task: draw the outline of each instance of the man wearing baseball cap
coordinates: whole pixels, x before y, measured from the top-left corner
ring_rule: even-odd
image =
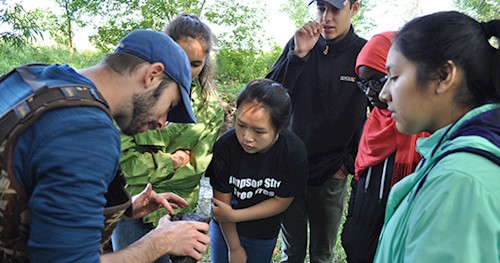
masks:
[[[304,262],[308,245],[311,263],[328,263],[333,262],[337,233],[341,221],[347,194],[347,174],[354,174],[354,159],[356,155],[358,140],[366,114],[367,100],[356,84],[355,63],[358,54],[366,41],[356,34],[350,20],[359,11],[360,3],[356,0],[315,0],[317,7],[317,20],[308,22],[298,29],[288,43],[267,77],[282,83],[289,91],[293,106],[293,112],[290,129],[302,139],[308,151],[309,174],[306,195],[302,197],[296,197],[283,216],[282,222],[283,244],[283,256],[280,262]]]
[[[57,97],[53,91],[58,90],[67,97],[49,110],[44,109],[23,126],[17,125],[4,140],[13,147],[0,148],[0,153],[6,157],[0,159],[0,189],[2,216],[0,227],[0,257],[7,261],[58,262],[151,262],[165,254],[189,256],[199,260],[209,241],[208,224],[197,222],[170,222],[167,216],[161,219],[157,228],[129,247],[112,253],[102,254],[115,224],[123,213],[132,218],[139,218],[157,209],[165,209],[174,215],[174,208],[187,206],[186,201],[172,193],[156,194],[149,184],[143,192],[131,198],[123,188],[123,177],[117,173],[120,157],[120,138],[115,123],[123,133],[131,135],[150,129],[164,129],[166,121],[192,123],[196,122],[190,103],[191,72],[188,58],[182,49],[166,34],[154,30],[139,29],[131,32],[122,39],[113,53],[107,55],[98,65],[77,71],[66,65],[32,65],[19,67],[11,74],[7,74],[0,83],[0,100],[9,102],[5,109],[14,108],[26,104],[35,107],[33,101],[42,101],[44,97]],[[71,103],[78,99],[75,95],[89,95],[95,103],[81,104]],[[40,95],[27,100],[26,82]],[[12,112],[0,107],[0,118]],[[18,82],[19,78],[24,79],[24,83]]]
[[[350,1],[348,0],[325,0],[321,1],[317,1],[320,2],[324,2],[328,3],[334,7],[338,9],[344,9],[342,8],[350,3]],[[310,1],[309,4],[310,5],[317,0],[312,0],[314,1]]]

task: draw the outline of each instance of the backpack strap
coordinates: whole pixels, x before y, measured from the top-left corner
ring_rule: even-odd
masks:
[[[29,65],[34,65],[32,64],[26,64],[28,65],[24,65],[14,68],[14,71],[18,73],[22,80],[28,84],[33,91],[33,93],[35,93],[39,90],[47,87],[47,85],[43,82],[38,81],[36,77],[29,68]]]
[[[26,228],[19,223],[22,216],[11,217],[18,214],[29,215],[30,211],[26,205],[27,195],[25,190],[16,179],[14,175],[12,154],[17,138],[39,118],[48,111],[59,108],[83,106],[97,107],[106,113],[112,121],[112,116],[108,105],[100,93],[94,88],[80,84],[69,84],[57,85],[49,87],[45,82],[38,80],[29,67],[31,65],[23,65],[0,77],[0,81],[16,73],[34,92],[6,112],[0,119],[0,170],[2,177],[9,179],[2,182],[8,182],[7,190],[12,198],[16,198],[15,202],[11,202],[9,219],[14,221],[4,221],[14,226],[14,232],[19,228],[27,231],[23,231],[23,238],[19,238],[19,233],[14,233],[13,238],[7,240],[10,244],[5,246],[3,231],[0,236],[0,258],[5,257],[7,247],[14,254],[16,261],[20,258],[21,252],[23,256],[29,255],[25,247],[29,233],[29,221]],[[130,195],[125,188],[125,177],[118,172],[109,185],[105,196],[107,201],[104,211],[105,222],[101,234],[101,251],[110,239],[114,228],[118,223],[124,213],[129,216],[133,214]],[[12,213],[12,207],[19,208]],[[0,220],[4,220],[3,213]]]
[[[78,84],[69,84],[61,85],[49,88],[44,82],[38,81],[27,65],[23,65],[5,75],[13,73],[14,71],[18,73],[22,80],[28,84],[34,92],[33,94],[22,101],[15,106],[0,118],[0,142],[8,137],[12,137],[15,130],[23,130],[33,122],[45,112],[51,109],[64,107],[79,106],[92,106],[97,107],[105,111],[110,118],[112,118],[107,104],[100,93],[96,89]]]
[[[31,83],[31,88],[37,91],[21,101],[0,118],[0,152],[0,162],[4,163],[7,174],[14,175],[13,168],[12,152],[18,136],[29,127],[46,112],[58,108],[84,106],[96,107],[104,111],[112,120],[112,115],[106,102],[97,90],[93,88],[79,84],[68,84],[50,87],[37,80],[33,80],[33,74],[28,66],[21,66],[23,74],[19,76],[27,83]],[[12,187],[24,194],[24,189],[16,183],[12,183]],[[1,152],[3,144],[5,148]],[[7,74],[12,74],[15,70]]]

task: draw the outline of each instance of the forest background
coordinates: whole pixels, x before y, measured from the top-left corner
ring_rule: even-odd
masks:
[[[36,62],[68,64],[78,69],[84,68],[98,63],[105,54],[111,52],[118,41],[128,32],[137,28],[149,28],[162,30],[169,21],[179,14],[188,13],[196,14],[212,28],[215,42],[213,56],[216,67],[214,76],[216,87],[224,101],[232,102],[236,94],[248,81],[265,76],[295,30],[308,20],[315,19],[315,5],[308,6],[309,0],[228,0],[222,1],[210,0],[11,0],[0,0],[0,75],[13,67],[27,63]],[[387,30],[396,30],[406,22],[414,17],[441,10],[460,10],[482,21],[500,17],[500,2],[496,0],[452,0],[434,1],[430,0],[390,1],[361,0],[361,10],[353,19],[354,28],[359,35],[368,39],[375,33]]]
[[[137,28],[147,28],[162,30],[169,21],[179,14],[184,13],[196,14],[213,29],[214,41],[213,59],[215,63],[214,82],[225,108],[226,120],[224,130],[232,126],[231,115],[234,111],[234,100],[241,88],[250,80],[264,77],[280,54],[284,45],[293,35],[294,31],[307,21],[315,19],[315,5],[308,6],[309,0],[111,0],[0,0],[0,75],[19,65],[34,62],[68,64],[78,70],[97,64],[106,53],[112,52],[117,42],[128,32]],[[374,34],[388,30],[397,30],[406,22],[415,17],[438,11],[459,10],[481,21],[500,19],[500,0],[411,0],[405,1],[389,0],[385,1],[369,0],[361,0],[361,10],[353,19],[354,30],[361,36],[368,39]],[[339,239],[337,243],[335,262],[345,262],[345,256]],[[209,210],[203,200],[212,197],[209,190],[201,194],[200,204]],[[280,238],[272,262],[280,262]],[[210,187],[206,181],[202,181],[202,188],[206,190]],[[209,251],[201,262],[210,262]],[[498,40],[491,43],[498,47]]]

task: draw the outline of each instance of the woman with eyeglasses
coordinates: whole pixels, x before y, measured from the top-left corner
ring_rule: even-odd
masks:
[[[372,262],[375,255],[379,236],[384,220],[385,209],[390,189],[393,185],[413,171],[420,160],[420,156],[415,150],[415,143],[417,138],[429,135],[425,132],[414,135],[406,135],[397,131],[394,120],[390,117],[391,113],[387,109],[387,104],[379,100],[378,96],[387,79],[387,73],[385,67],[386,57],[396,32],[390,31],[375,35],[364,47],[358,55],[355,69],[360,78],[357,82],[358,86],[366,95],[373,107],[363,129],[355,162],[355,177],[351,182],[352,189],[347,217],[342,234],[342,243],[346,253],[348,262]]]
[[[451,11],[436,13],[416,18],[406,24],[398,33],[389,51],[386,64],[388,79],[378,97],[386,103],[399,131],[406,134],[414,134],[424,131],[432,132],[431,136],[417,140],[417,150],[423,157],[415,171],[394,186],[388,199],[384,225],[382,229],[374,262],[499,262],[500,246],[500,51],[488,42],[491,37],[500,38],[500,19],[481,23],[462,13]]]

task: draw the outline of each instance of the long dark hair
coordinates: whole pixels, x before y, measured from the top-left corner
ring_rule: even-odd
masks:
[[[290,120],[291,112],[291,101],[286,89],[279,83],[269,79],[257,79],[249,82],[241,91],[236,101],[236,108],[238,109],[241,104],[247,102],[255,102],[267,109],[271,117],[271,122],[277,133],[278,133],[287,128]]]
[[[175,41],[188,37],[199,40],[206,49],[205,63],[198,77],[202,90],[202,97],[205,102],[210,95],[216,95],[212,80],[213,74],[213,66],[210,57],[210,53],[212,49],[212,32],[208,26],[200,20],[198,16],[190,14],[183,14],[178,16],[169,23],[164,32],[167,34]]]
[[[442,67],[449,59],[464,71],[466,84],[467,89],[463,88],[457,92],[455,98],[460,105],[476,107],[489,101],[500,101],[500,52],[487,41],[492,37],[500,38],[500,20],[493,20],[486,23],[480,23],[467,15],[454,11],[436,13],[416,18],[405,24],[396,36],[393,47],[401,53],[409,60],[417,64],[417,84],[421,85],[433,80],[445,79],[448,73]]]

